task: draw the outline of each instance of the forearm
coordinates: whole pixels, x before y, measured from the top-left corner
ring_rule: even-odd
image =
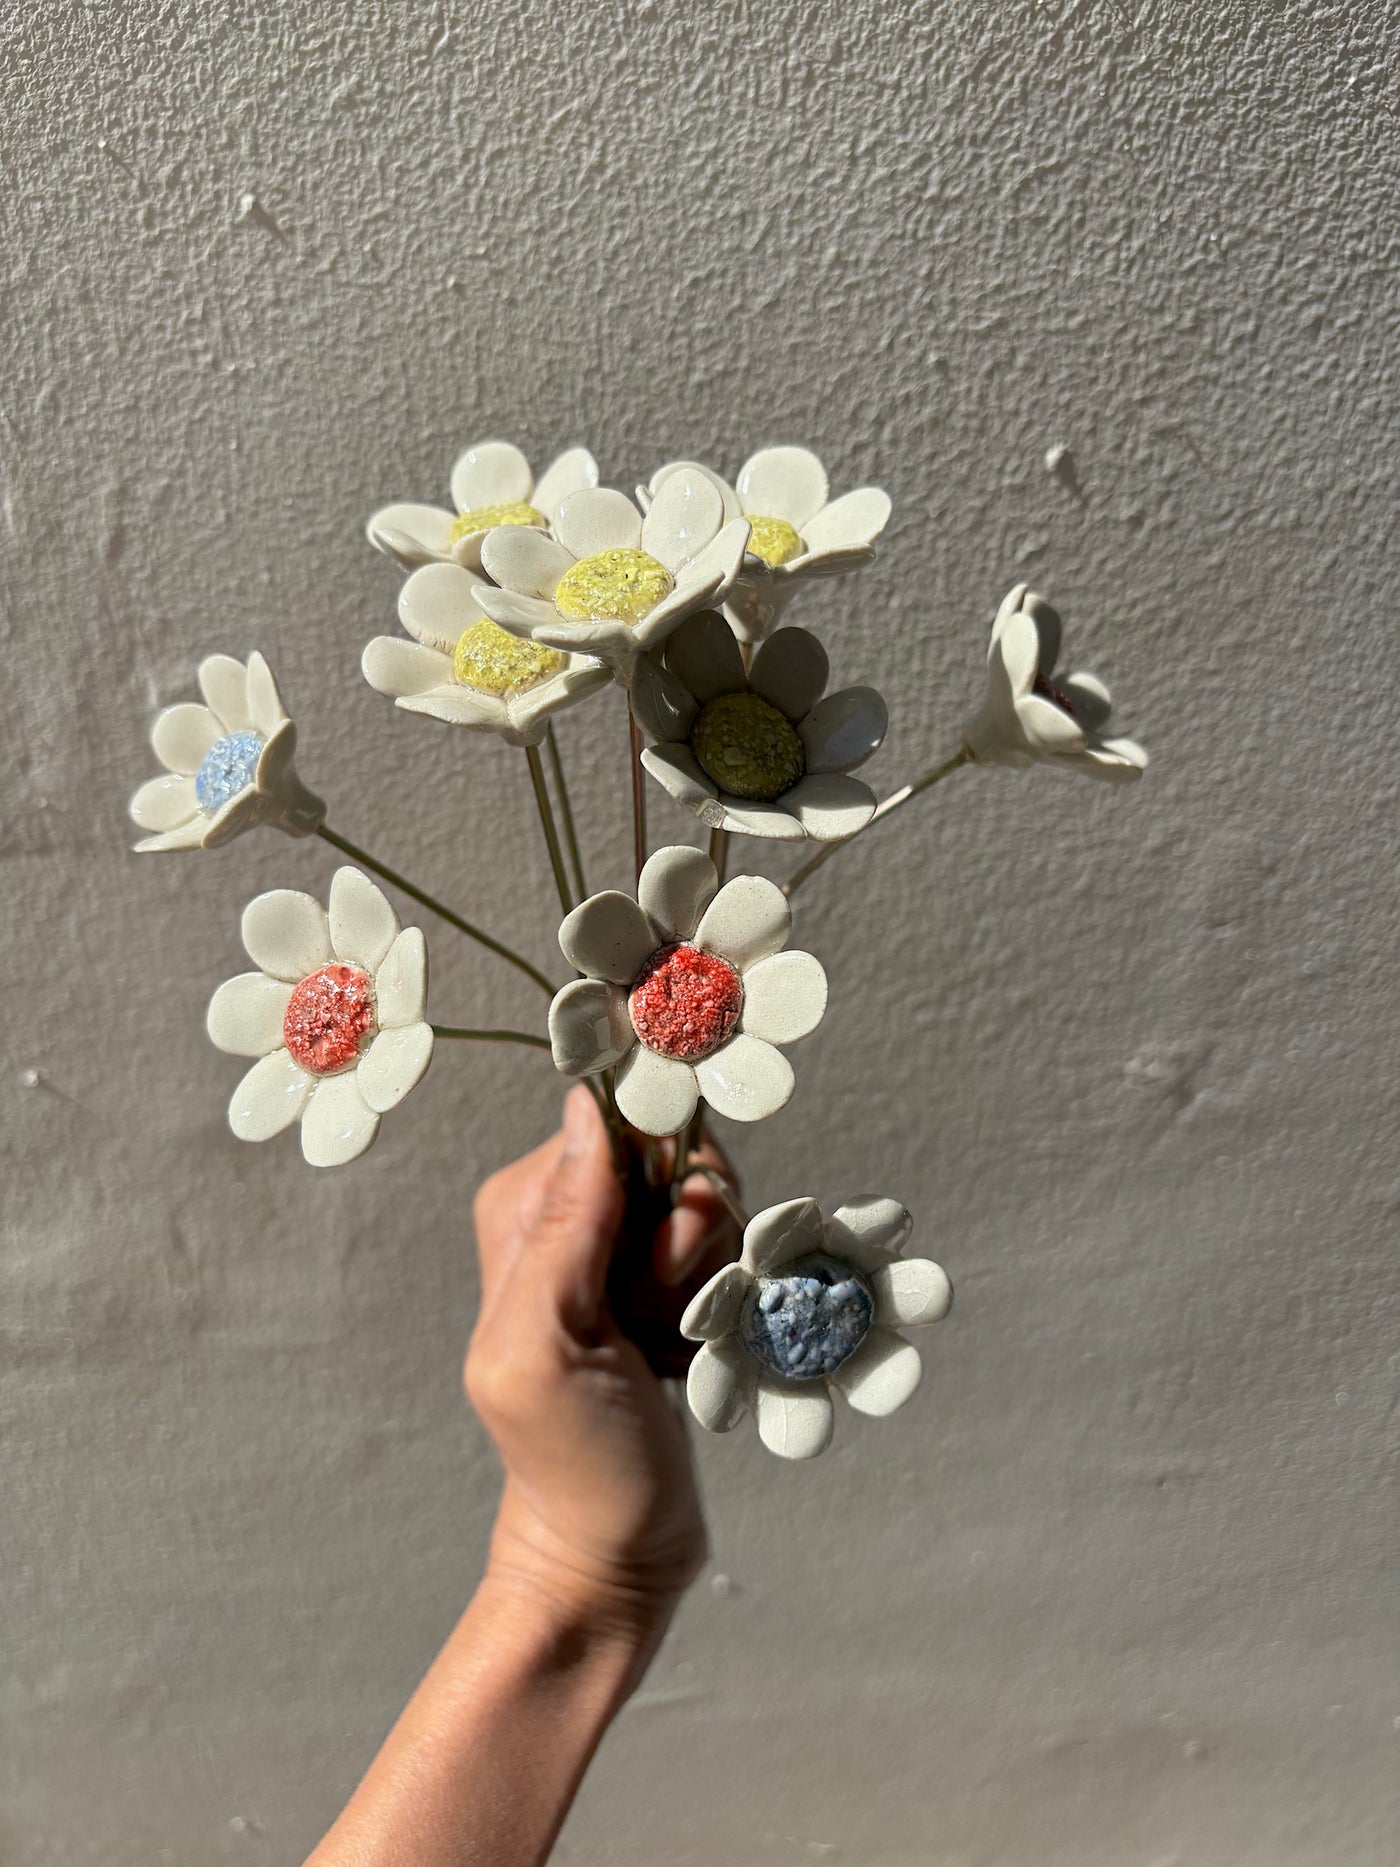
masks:
[[[490,1572],[390,1734],[343,1814],[307,1862],[307,1867],[529,1867],[546,1859],[602,1732],[644,1668],[669,1619],[666,1610],[616,1613],[514,1573]]]

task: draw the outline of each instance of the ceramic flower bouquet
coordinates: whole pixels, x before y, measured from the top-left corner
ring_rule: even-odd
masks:
[[[493,441],[465,449],[450,475],[454,512],[419,503],[388,506],[368,521],[369,541],[408,571],[397,605],[403,634],[376,636],[362,653],[364,679],[406,712],[493,735],[524,751],[560,907],[565,983],[340,836],[295,771],[296,732],[264,657],[209,656],[197,669],[202,702],[168,707],[151,737],[162,770],[131,799],[142,851],[215,848],[258,824],[328,841],[357,863],[335,873],[327,903],[285,888],[255,898],[242,915],[242,939],[254,968],[220,985],[208,1008],[208,1033],[218,1048],[251,1061],[228,1106],[233,1133],[253,1143],[297,1125],[306,1161],[333,1168],[362,1156],[388,1114],[425,1076],[437,1040],[507,1041],[549,1049],[558,1071],[587,1080],[608,1123],[619,1167],[667,1199],[691,1171],[708,1112],[750,1123],[782,1110],[795,1090],[787,1049],[820,1025],[829,987],[819,959],[790,944],[792,895],[843,845],[962,766],[1055,766],[1109,781],[1137,779],[1147,758],[1131,739],[1107,736],[1109,693],[1092,675],[1057,675],[1060,621],[1045,600],[1017,585],[993,620],[985,693],[956,749],[881,803],[855,773],[884,741],[887,707],[872,686],[828,690],[828,656],[815,634],[780,623],[805,584],[869,565],[891,510],[886,493],[866,486],[831,499],[822,463],[801,447],[767,447],[746,461],[733,484],[696,462],[664,465],[632,498],[600,486],[593,456],[579,448],[560,455],[537,480],[516,447]],[[742,1258],[709,1280],[684,1313],[690,1407],[704,1428],[723,1433],[751,1411],[764,1445],[790,1459],[821,1453],[833,1433],[832,1386],[860,1413],[883,1416],[906,1401],[920,1378],[920,1354],[898,1331],[943,1317],[952,1289],[936,1263],[904,1256],[912,1219],[893,1198],[855,1198],[829,1214],[799,1197],[744,1220]],[[553,720],[615,681],[628,693],[636,891],[590,893]],[[366,869],[523,973],[548,996],[547,1033],[429,1023],[423,931],[405,927]],[[647,778],[709,836],[647,852]],[[799,846],[785,884],[730,870],[752,837]]]

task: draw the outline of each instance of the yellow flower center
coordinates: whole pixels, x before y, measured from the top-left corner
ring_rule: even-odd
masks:
[[[560,580],[554,592],[554,603],[560,615],[571,620],[609,620],[633,625],[643,620],[672,589],[674,582],[665,567],[653,557],[638,549],[613,548],[577,561]]]
[[[803,549],[803,542],[797,530],[784,519],[749,514],[751,532],[747,550],[771,568],[777,568],[800,554]]]
[[[725,792],[752,801],[773,801],[795,785],[806,770],[803,744],[794,726],[776,707],[750,691],[717,696],[702,707],[691,730],[690,746],[705,772]]]
[[[458,639],[453,658],[453,673],[458,683],[476,691],[503,697],[532,687],[563,669],[567,658],[558,651],[515,636],[488,619],[469,626]]]
[[[465,511],[456,518],[452,526],[451,539],[454,544],[467,536],[500,526],[521,525],[544,527],[547,523],[545,515],[523,500],[499,503]]]

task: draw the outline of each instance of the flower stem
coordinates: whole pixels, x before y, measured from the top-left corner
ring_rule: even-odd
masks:
[[[641,763],[642,740],[640,727],[629,705],[630,765],[631,770],[634,858],[636,876],[639,881],[647,856],[647,838],[645,786],[645,773]]]
[[[742,1234],[749,1222],[749,1216],[735,1197],[732,1190],[722,1175],[715,1168],[704,1166],[696,1170],[707,1180]]]
[[[730,838],[729,832],[722,828],[715,828],[710,831],[708,854],[715,868],[719,882],[723,884],[725,879]]]
[[[550,1050],[550,1039],[531,1034],[503,1029],[486,1029],[433,1025],[432,1030],[436,1038],[452,1040],[469,1040],[498,1043],[512,1043]]]
[[[509,962],[527,976],[552,998],[556,989],[550,980],[521,955],[450,909],[403,876],[323,823],[316,833],[331,845],[393,885],[467,936]]]
[[[574,902],[564,863],[556,824],[546,782],[544,770],[538,747],[529,745],[525,749],[537,807],[557,890],[562,913],[566,916],[571,912]]]
[[[967,748],[960,748],[958,752],[891,795],[880,803],[864,827],[854,836],[826,844],[807,862],[797,869],[782,886],[783,893],[790,898],[803,883],[837,852],[868,833],[881,821],[905,804],[972,760]]]
[[[545,744],[553,777],[576,899],[581,900],[588,894],[574,815],[553,723],[547,729]]]

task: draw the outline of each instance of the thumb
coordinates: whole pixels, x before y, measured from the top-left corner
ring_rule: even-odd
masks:
[[[561,1150],[548,1177],[522,1253],[522,1268],[571,1331],[594,1328],[603,1309],[609,1264],[625,1208],[625,1194],[613,1166],[606,1128],[595,1100],[581,1084],[566,1095]]]

